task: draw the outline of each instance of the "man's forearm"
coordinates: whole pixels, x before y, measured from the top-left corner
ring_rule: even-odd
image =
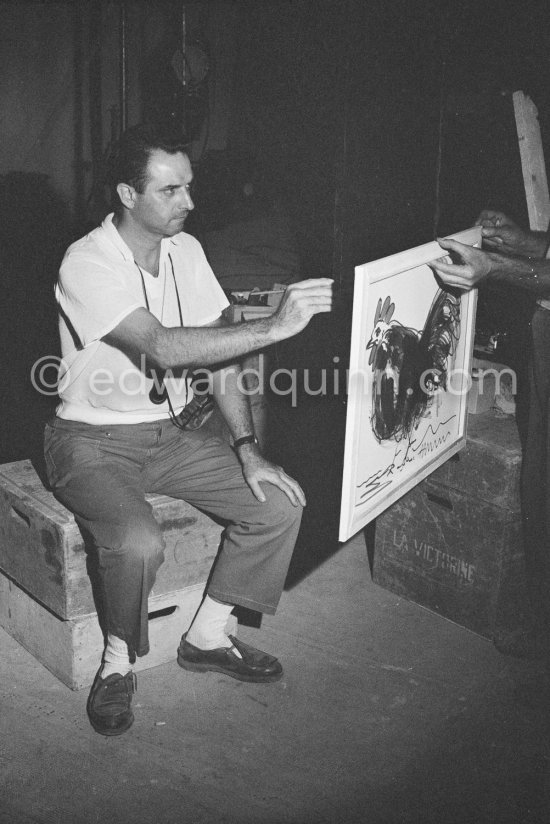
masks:
[[[535,259],[511,258],[489,251],[490,268],[487,278],[490,282],[496,282],[519,287],[538,297],[550,297],[550,259]]]
[[[519,232],[517,238],[515,235],[511,239],[508,235],[505,240],[498,237],[491,240],[482,232],[484,243],[488,251],[494,251],[498,253],[532,259],[543,259],[547,251],[550,238],[547,232],[539,231],[523,230]],[[492,230],[498,232],[498,229]],[[500,239],[500,245],[497,243]]]
[[[251,352],[276,342],[284,337],[278,334],[274,324],[270,323],[271,318],[263,318],[239,324],[217,327],[157,327],[155,334],[148,347],[150,358],[159,366],[165,369],[173,368],[184,365],[188,368],[209,367],[228,362],[232,363],[239,358]]]
[[[243,390],[243,383],[240,365],[235,364],[215,371],[212,375],[212,390],[215,401],[234,439],[254,433],[253,423],[248,395]]]
[[[145,355],[150,366],[163,369],[207,367],[234,362],[244,355],[296,335],[304,329],[315,314],[332,311],[332,278],[314,278],[289,285],[285,291],[280,304],[271,316],[224,327],[165,327],[144,307],[136,308],[103,338],[109,344],[129,353]]]
[[[332,278],[312,278],[289,285],[286,289],[279,305],[270,316],[220,328],[165,328],[158,325],[147,343],[152,347],[144,351],[153,357],[159,366],[166,368],[177,366],[207,366],[235,361],[244,355],[295,335],[303,330],[315,314],[330,311],[332,306]]]

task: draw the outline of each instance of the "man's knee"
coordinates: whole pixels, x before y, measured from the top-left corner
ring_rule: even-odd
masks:
[[[301,521],[303,510],[302,504],[293,505],[286,494],[277,487],[270,485],[265,489],[266,495],[266,502],[261,505],[261,510],[262,520],[267,526],[272,525],[276,528],[278,527],[283,531],[295,529],[299,527]]]
[[[156,571],[163,562],[165,543],[161,531],[156,522],[142,521],[138,520],[127,526],[120,549],[126,556],[126,563],[133,565],[145,567]]]

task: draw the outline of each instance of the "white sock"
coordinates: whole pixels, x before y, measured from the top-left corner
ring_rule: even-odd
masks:
[[[129,658],[127,643],[116,636],[109,633],[103,659],[104,662],[101,674],[101,678],[105,679],[110,675],[117,673],[121,675],[125,675],[132,669]]]
[[[218,602],[206,595],[194,619],[186,637],[190,644],[204,650],[210,650],[222,647],[231,647],[232,643],[225,631],[226,623],[234,606]]]

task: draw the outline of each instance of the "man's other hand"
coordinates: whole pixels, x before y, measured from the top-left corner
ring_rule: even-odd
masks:
[[[520,228],[510,217],[499,211],[483,210],[475,223],[481,226],[481,233],[484,246],[493,251],[508,255],[540,258],[544,257],[548,242],[547,233],[526,231]]]
[[[240,459],[245,480],[255,497],[262,503],[266,501],[266,496],[261,484],[268,483],[278,487],[289,499],[293,506],[306,506],[305,495],[300,485],[279,466],[265,459],[255,447],[250,448],[247,446],[240,449]]]
[[[430,267],[446,285],[467,290],[474,288],[487,277],[491,270],[491,263],[489,254],[471,246],[463,244],[451,239],[438,239],[439,245],[450,253],[450,257],[438,259],[430,263]]]

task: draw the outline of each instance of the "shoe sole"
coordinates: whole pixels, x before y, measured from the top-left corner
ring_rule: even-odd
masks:
[[[110,737],[119,735],[123,734],[130,729],[134,721],[133,715],[131,719],[124,727],[122,727],[115,729],[109,729],[101,728],[95,724],[89,716],[88,717],[91,725],[94,731],[104,736]]]
[[[178,665],[184,669],[189,671],[201,673],[212,672],[218,672],[240,681],[252,683],[271,683],[279,680],[283,677],[283,672],[277,673],[273,675],[257,676],[240,674],[216,665],[198,664],[187,661],[178,656],[177,661]]]

